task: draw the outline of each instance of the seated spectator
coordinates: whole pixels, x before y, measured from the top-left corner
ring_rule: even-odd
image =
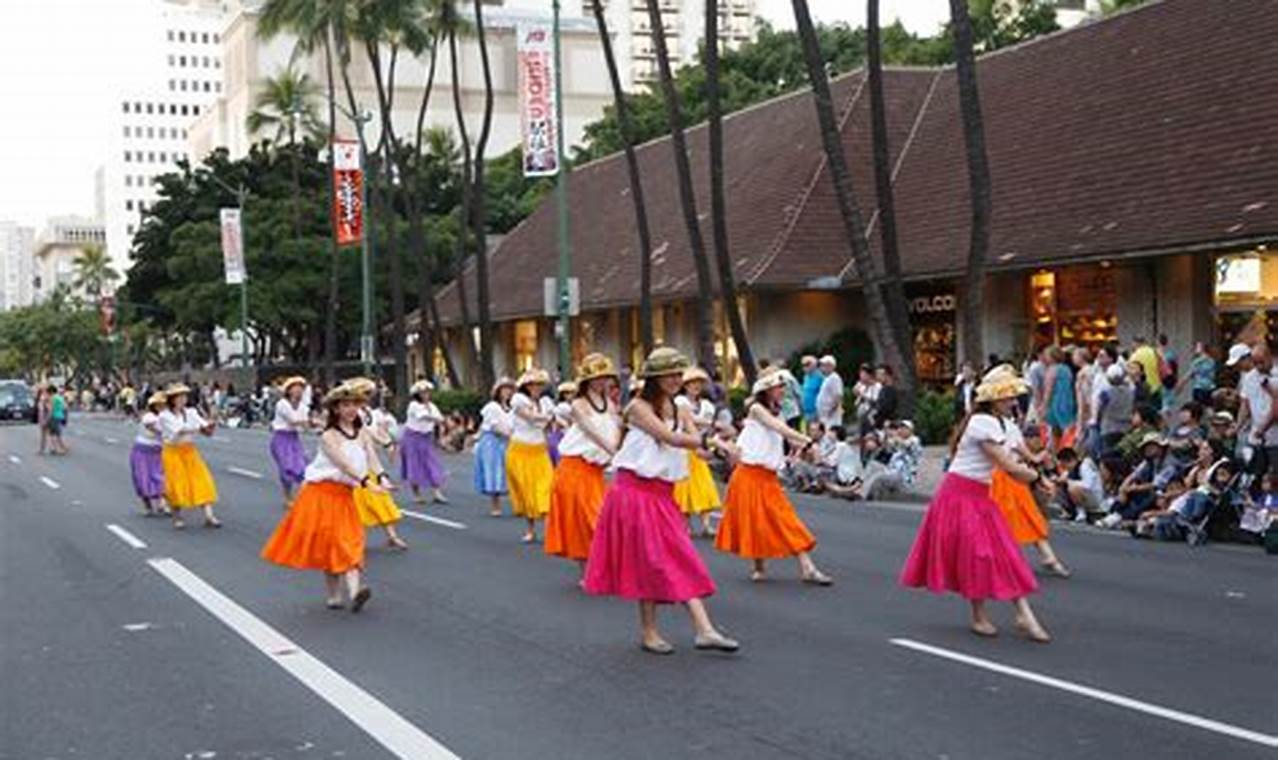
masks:
[[[888,469],[900,476],[902,489],[910,487],[915,481],[923,454],[923,449],[919,438],[915,435],[913,423],[907,420],[901,420],[890,426],[885,448],[889,452]]]
[[[818,441],[817,445],[801,452],[793,452],[781,476],[786,486],[794,490],[806,493],[817,493],[825,490],[825,483],[832,477],[833,467],[830,461],[836,441],[831,437],[828,443],[825,429],[820,422],[814,422],[809,428],[809,435]]]
[[[1234,417],[1230,412],[1222,410],[1212,413],[1207,431],[1206,440],[1212,446],[1216,459],[1234,456],[1237,449],[1237,430]]]
[[[1239,524],[1240,530],[1255,537],[1258,541],[1278,523],[1278,477],[1271,473],[1265,473],[1262,478],[1261,493],[1255,498],[1246,498]]]
[[[1150,537],[1158,540],[1177,541],[1185,540],[1195,546],[1206,541],[1207,523],[1215,511],[1220,509],[1241,511],[1244,497],[1235,477],[1235,468],[1230,460],[1222,459],[1211,466],[1206,475],[1204,484],[1177,497],[1164,509],[1151,510],[1141,514],[1132,528],[1133,535],[1139,537]]]
[[[1077,450],[1067,447],[1057,452],[1057,474],[1055,478],[1054,504],[1069,518],[1077,522],[1085,522],[1090,515],[1104,511],[1105,490],[1100,466],[1089,455],[1080,460]]]
[[[1206,438],[1207,430],[1203,423],[1203,407],[1195,401],[1190,401],[1183,404],[1177,412],[1176,419],[1172,426],[1171,436],[1199,440]]]
[[[1161,490],[1155,481],[1167,470],[1165,466],[1168,460],[1165,442],[1156,432],[1150,432],[1140,443],[1141,462],[1126,478],[1120,487],[1111,512],[1096,522],[1097,527],[1112,528],[1119,527],[1124,521],[1131,522],[1156,506],[1157,493]]]
[[[825,491],[833,496],[851,499],[858,499],[862,497],[863,476],[862,455],[859,438],[849,434],[844,426],[835,426],[830,429],[836,439],[833,473],[830,479],[825,482]]]
[[[1159,416],[1157,410],[1150,406],[1143,405],[1137,407],[1133,413],[1132,425],[1128,432],[1122,436],[1115,448],[1118,454],[1127,462],[1134,465],[1140,456],[1144,441],[1151,435],[1159,434]]]
[[[882,435],[874,430],[862,436],[863,495],[866,499],[879,500],[898,493],[903,489],[903,483],[899,475],[889,467],[890,453],[885,449]]]

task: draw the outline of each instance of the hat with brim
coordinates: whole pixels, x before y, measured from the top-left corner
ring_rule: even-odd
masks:
[[[343,382],[330,390],[323,398],[323,405],[332,406],[344,401],[365,402],[370,394],[365,387],[357,383]]]
[[[168,386],[163,392],[166,399],[175,397],[181,395],[187,395],[191,393],[191,388],[184,384],[180,383],[175,383]]]
[[[1249,345],[1243,343],[1233,344],[1229,350],[1226,365],[1230,367],[1234,366],[1242,360],[1251,356],[1252,350]]]
[[[562,395],[568,393],[576,393],[578,390],[578,385],[574,382],[562,382],[557,387],[556,391],[557,395]]]
[[[550,377],[548,372],[539,368],[531,368],[523,373],[516,382],[517,388],[522,388],[529,385],[547,385],[550,381]]]
[[[358,390],[366,396],[371,396],[378,391],[378,385],[374,380],[364,377],[354,377],[344,380],[342,384]]]
[[[765,392],[785,384],[785,379],[783,374],[775,368],[768,368],[759,375],[752,387],[751,391],[752,395],[757,395]]]
[[[1211,424],[1228,425],[1234,423],[1234,418],[1233,414],[1225,410],[1221,410],[1214,413],[1211,417]]]
[[[300,385],[304,387],[308,383],[304,377],[295,375],[286,378],[279,382],[278,386],[282,392],[287,393],[290,387],[296,385]]]
[[[1156,445],[1160,448],[1167,448],[1167,442],[1160,433],[1152,432],[1143,436],[1140,441],[1139,448],[1142,449],[1150,445]]]
[[[986,373],[976,390],[976,403],[993,402],[1016,398],[1029,392],[1029,386],[1017,373],[1010,364],[1002,364],[992,369]]]
[[[639,375],[643,379],[675,375],[682,376],[685,371],[691,367],[690,361],[679,350],[669,347],[658,347],[651,352],[642,364]]]
[[[686,370],[683,374],[682,381],[684,385],[694,382],[699,382],[708,383],[710,380],[708,373],[700,367],[693,366]]]
[[[167,401],[167,395],[163,392],[155,392],[147,399],[147,407],[164,406]]]
[[[415,382],[409,389],[409,395],[414,396],[423,393],[433,392],[435,388],[434,384],[428,380],[423,379]]]
[[[578,369],[576,384],[583,385],[592,380],[603,378],[617,378],[619,375],[613,362],[609,357],[601,353],[590,353],[583,359]]]
[[[501,388],[511,388],[512,390],[516,388],[516,383],[512,378],[504,376],[496,380],[493,385],[490,392],[490,396],[495,397]]]

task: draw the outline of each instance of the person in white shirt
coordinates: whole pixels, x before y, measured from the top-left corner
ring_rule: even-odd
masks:
[[[689,450],[688,455],[688,477],[675,484],[673,496],[685,516],[700,521],[700,536],[709,538],[716,534],[709,520],[712,513],[721,507],[721,499],[707,460],[710,452]],[[693,426],[688,432],[700,432],[715,429],[715,404],[702,396],[711,378],[701,367],[693,367],[683,374],[683,393],[675,398],[676,406],[691,418]]]
[[[291,376],[280,383],[281,398],[276,404],[271,425],[272,432],[269,444],[269,450],[276,465],[283,493],[285,509],[291,503],[296,489],[303,482],[306,463],[306,459],[299,433],[310,428],[310,387],[302,376]]]
[[[544,397],[539,400],[543,411],[549,413],[552,419],[551,423],[547,430],[547,445],[553,466],[558,466],[560,459],[559,444],[572,422],[571,417],[571,407],[578,390],[576,382],[566,381],[557,386],[555,400]]]
[[[837,371],[837,363],[833,355],[824,355],[819,361],[819,366],[824,378],[817,397],[817,409],[819,421],[827,428],[843,424],[843,409],[844,387],[843,381]]]
[[[473,484],[476,492],[490,498],[490,516],[501,517],[501,497],[507,493],[506,467],[505,462],[508,442],[513,431],[510,402],[515,390],[515,384],[512,379],[503,377],[497,380],[490,392],[490,399],[482,408],[480,413],[481,419],[478,439],[474,449],[474,471]]]
[[[1007,450],[1007,418],[1015,414],[1019,397],[1029,389],[1009,365],[1000,365],[986,374],[977,390],[976,410],[964,420],[952,450],[950,467],[931,501],[900,576],[902,586],[924,588],[936,593],[953,591],[968,600],[971,608],[970,630],[978,636],[992,637],[998,633],[986,610],[987,599],[1013,601],[1016,611],[1016,628],[1034,642],[1047,643],[1051,637],[1035,617],[1027,598],[1039,586],[990,493],[991,477],[996,466],[1024,483],[1036,483],[1042,477],[1039,471],[1024,464]]]
[[[186,527],[181,515],[183,510],[198,508],[203,509],[206,528],[220,528],[221,524],[213,512],[213,506],[217,499],[216,485],[209,470],[193,441],[195,434],[212,436],[216,423],[204,419],[199,412],[187,406],[190,390],[185,384],[174,384],[165,391],[167,408],[160,413],[158,418],[163,440],[162,459],[165,477],[165,496],[173,516],[173,528],[180,529]]]
[[[1244,446],[1252,449],[1252,469],[1259,474],[1278,471],[1278,417],[1275,413],[1275,399],[1278,394],[1278,372],[1267,347],[1262,345],[1252,348],[1244,344],[1237,344],[1230,349],[1226,367],[1237,367],[1239,374],[1238,391],[1242,401],[1240,405],[1239,434]]]
[[[401,463],[401,479],[410,486],[415,504],[424,504],[425,498],[421,492],[425,489],[431,490],[434,503],[447,504],[447,500],[442,491],[447,478],[447,472],[439,455],[436,440],[436,432],[444,418],[438,407],[430,398],[435,386],[430,381],[422,379],[413,384],[409,391],[411,400],[407,408],[400,447]]]
[[[766,580],[765,560],[794,556],[798,561],[803,583],[830,586],[834,581],[817,567],[810,554],[817,541],[799,518],[781,485],[777,473],[786,462],[785,443],[790,442],[798,448],[800,456],[816,445],[816,441],[788,426],[779,416],[781,396],[784,392],[784,380],[778,371],[767,371],[758,377],[753,387],[742,432],[737,442],[741,458],[731,477],[724,502],[724,511],[716,542],[716,549],[750,560],[752,564],[751,580],[757,582]]]
[[[553,410],[542,405],[540,399],[550,379],[546,370],[534,368],[523,373],[517,383],[517,391],[511,399],[512,433],[506,456],[506,471],[513,513],[526,519],[527,527],[522,539],[525,544],[537,541],[536,524],[549,513],[554,474],[547,443],[547,431],[553,420]]]
[[[149,517],[161,514],[166,510],[164,503],[165,481],[162,455],[163,437],[158,414],[166,405],[166,395],[157,392],[148,399],[146,409],[140,419],[135,440],[130,453],[130,466],[135,492],[143,504],[144,514]]]
[[[619,377],[612,360],[603,354],[591,353],[584,358],[578,372],[577,389],[568,411],[569,425],[560,442],[560,459],[553,476],[550,510],[546,525],[544,550],[547,555],[563,557],[577,562],[583,573],[606,490],[604,471],[622,442],[619,412],[610,399],[611,389]]]
[[[369,441],[370,465],[378,471],[383,471],[379,450],[389,449],[395,444],[390,428],[395,418],[381,408],[382,391],[374,380],[357,376],[342,383],[357,394],[360,411],[360,434]],[[395,487],[387,482],[382,489],[373,489],[363,486],[356,487],[352,493],[362,526],[369,528],[381,528],[386,536],[388,548],[397,551],[405,551],[410,547],[398,534],[396,525],[404,516],[390,493]]]

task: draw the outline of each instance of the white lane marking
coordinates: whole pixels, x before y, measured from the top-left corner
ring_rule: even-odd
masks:
[[[134,549],[143,549],[147,548],[147,544],[127,530],[116,524],[107,524],[106,528]]]
[[[228,466],[228,471],[232,473],[260,481],[264,477],[261,473],[251,470],[234,466]]]
[[[60,489],[60,484],[52,479],[46,476],[40,476],[41,482],[51,489],[55,490]]]
[[[118,443],[118,439],[111,437],[105,437],[105,443],[114,445]]]
[[[15,455],[9,455],[8,460],[12,463],[16,465],[22,462],[21,458]]]
[[[908,639],[894,638],[889,640],[894,645],[1053,688],[1187,725],[1270,747],[1278,747],[1278,736],[1270,735],[1124,696],[1111,692],[1040,674]]]
[[[440,743],[381,702],[307,652],[266,623],[211,586],[176,560],[169,558],[154,558],[147,561],[152,567],[211,614],[238,634],[259,651],[339,711],[397,757],[418,760],[456,760],[457,756]]]
[[[142,622],[144,623],[126,624],[122,626],[126,631],[133,632],[138,632],[147,630],[151,628],[152,624],[148,622]]]
[[[408,510],[400,510],[404,515],[427,522],[458,530],[463,530],[468,529],[466,525],[461,523],[424,514],[419,512]]]

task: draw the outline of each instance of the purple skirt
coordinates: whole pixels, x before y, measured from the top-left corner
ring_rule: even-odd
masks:
[[[306,466],[305,454],[298,431],[283,431],[277,430],[272,433],[269,444],[270,452],[277,466],[280,482],[287,487],[293,487],[303,483]]]
[[[405,428],[400,442],[401,456],[401,480],[419,488],[440,488],[446,483],[447,473],[439,456],[433,434],[426,434]]]
[[[157,499],[163,497],[165,492],[165,479],[160,446],[148,446],[135,443],[130,451],[130,465],[135,492],[141,499]]]
[[[547,434],[547,446],[549,455],[553,466],[558,466],[560,459],[558,447],[564,435],[564,431],[557,428],[550,430]]]

